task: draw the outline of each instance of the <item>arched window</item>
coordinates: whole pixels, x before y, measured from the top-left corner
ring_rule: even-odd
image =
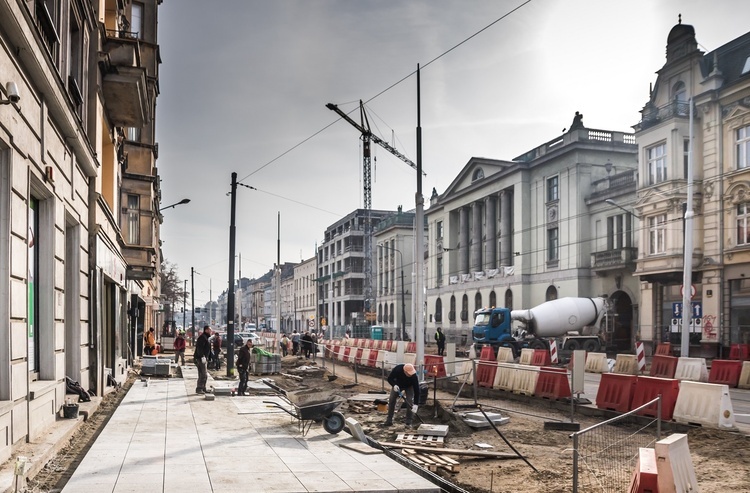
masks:
[[[379,323],[382,323],[383,319],[383,307],[382,303],[378,305],[378,314],[377,319]]]
[[[482,296],[480,292],[477,292],[475,296],[475,304],[474,310],[475,312],[480,309],[482,308]]]
[[[672,93],[672,100],[680,102],[687,102],[687,93],[685,84],[681,81],[679,81],[673,86]]]
[[[393,323],[394,319],[394,314],[395,312],[393,303],[391,303],[390,306],[390,311],[388,319],[388,322]]]
[[[450,300],[449,321],[451,322],[455,322],[456,320],[456,300],[454,295],[452,295]]]
[[[462,298],[462,308],[460,316],[461,316],[461,321],[463,322],[467,322],[468,320],[468,295],[464,294]]]
[[[489,304],[490,308],[493,308],[497,306],[496,301],[496,294],[494,290],[490,292],[489,300]]]
[[[435,303],[435,311],[434,318],[436,322],[442,322],[442,303],[440,298],[437,298],[436,302]]]
[[[549,286],[546,291],[546,295],[545,297],[546,301],[549,301],[557,299],[558,295],[557,290],[555,286]]]
[[[472,174],[472,182],[483,179],[484,177],[484,173],[482,168],[476,168]]]
[[[511,290],[507,289],[505,293],[505,307],[509,309],[509,310],[513,310],[513,294]]]

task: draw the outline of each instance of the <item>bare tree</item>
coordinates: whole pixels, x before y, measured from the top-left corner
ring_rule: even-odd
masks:
[[[191,294],[183,289],[183,282],[179,277],[177,273],[177,265],[166,260],[162,263],[161,270],[161,295],[162,303],[168,304],[173,308],[178,303],[182,303],[183,299]]]

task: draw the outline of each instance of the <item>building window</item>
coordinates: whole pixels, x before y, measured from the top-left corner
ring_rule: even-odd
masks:
[[[667,177],[666,162],[666,144],[659,144],[659,145],[651,147],[647,149],[647,156],[649,179],[649,184],[651,185],[666,181]]]
[[[436,264],[436,277],[437,285],[440,286],[442,285],[443,271],[443,258],[438,256]]]
[[[490,308],[492,308],[496,307],[496,294],[494,290],[490,292],[489,303]]]
[[[132,6],[131,15],[131,24],[130,28],[132,33],[138,39],[143,39],[143,4],[137,2],[133,2]]]
[[[463,322],[467,322],[468,320],[468,295],[464,294],[462,298],[462,308],[460,316],[461,316],[461,321]]]
[[[481,293],[477,292],[475,296],[475,313],[478,309],[479,311],[482,307],[482,297]]]
[[[443,239],[444,235],[444,230],[443,221],[437,221],[436,226],[436,237],[438,240]]]
[[[624,226],[623,215],[619,215],[615,216],[607,217],[607,250],[614,250],[623,248],[625,246],[624,237]]]
[[[437,298],[436,302],[435,303],[435,311],[434,318],[436,322],[441,322],[442,320],[442,302],[440,298]]]
[[[472,182],[483,179],[484,178],[484,174],[482,168],[478,168],[473,172],[472,177]]]
[[[456,318],[456,301],[455,296],[451,296],[450,302],[449,319],[450,322],[455,322]]]
[[[748,207],[748,203],[738,204],[737,211],[737,245],[750,245],[750,207]]]
[[[666,222],[667,218],[665,213],[648,218],[649,238],[649,253],[653,255],[656,254],[662,254],[666,252]]]
[[[549,286],[546,291],[545,296],[545,300],[548,301],[556,300],[558,298],[558,294],[557,289],[555,286]]]
[[[129,244],[136,245],[140,244],[140,219],[139,200],[139,196],[129,194],[127,197],[127,241]]]
[[[39,293],[40,281],[38,277],[39,267],[39,250],[38,245],[39,223],[39,200],[31,197],[29,201],[28,234],[28,299],[27,303],[28,315],[28,371],[34,373],[39,372],[40,350],[39,315]]]
[[[738,169],[749,168],[750,166],[750,125],[737,130],[736,135],[736,139],[737,143],[736,146],[737,152],[736,150],[737,165]]]
[[[137,127],[126,127],[126,140],[134,142],[140,142],[141,130],[141,128]]]
[[[688,180],[689,151],[690,151],[690,139],[683,139],[683,158],[684,178]]]
[[[559,200],[559,176],[555,176],[547,179],[547,202],[555,201]]]
[[[555,261],[559,259],[559,228],[552,228],[548,230],[548,240],[547,253],[548,251],[547,260],[550,261]]]

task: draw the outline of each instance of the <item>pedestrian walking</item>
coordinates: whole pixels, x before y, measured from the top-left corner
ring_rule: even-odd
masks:
[[[302,352],[305,358],[309,359],[312,349],[312,338],[309,332],[307,330],[301,338]]]
[[[411,364],[401,364],[395,366],[388,376],[387,381],[392,387],[389,398],[387,419],[382,426],[392,426],[396,403],[401,396],[405,397],[407,407],[405,424],[409,427],[412,423],[413,414],[417,412],[420,397],[419,382],[415,367]]]
[[[288,355],[289,345],[289,338],[285,335],[287,334],[282,334],[282,337],[280,343],[280,347],[282,352],[282,356],[286,357]]]
[[[315,331],[310,332],[311,339],[312,351],[313,358],[315,358],[317,354],[318,350],[318,337]]]
[[[206,389],[207,373],[207,360],[211,353],[211,348],[209,340],[211,333],[211,329],[209,325],[205,325],[203,332],[196,341],[194,356],[194,361],[198,370],[198,379],[196,389],[196,393],[201,394],[205,393]]]
[[[296,356],[298,354],[300,347],[300,335],[297,331],[296,328],[293,332],[291,340],[292,340],[292,354]]]
[[[184,334],[184,330],[180,330],[177,335],[174,342],[175,360],[175,364],[179,364],[180,359],[183,365],[185,365],[185,354],[186,342]]]
[[[144,335],[144,342],[143,355],[152,355],[155,348],[155,335],[154,328],[150,327],[148,331]]]
[[[216,332],[212,341],[212,350],[214,366],[214,370],[221,370],[221,353],[222,341],[221,334]]]
[[[443,357],[445,348],[445,337],[441,329],[441,327],[437,327],[435,335],[435,340],[437,344],[438,355]]]
[[[239,374],[239,380],[238,395],[244,396],[247,389],[249,367],[251,360],[251,352],[253,348],[253,342],[249,337],[245,344],[239,350],[236,364]]]

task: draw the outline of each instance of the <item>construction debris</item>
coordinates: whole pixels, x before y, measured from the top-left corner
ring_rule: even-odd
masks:
[[[465,456],[480,457],[498,459],[522,459],[520,455],[504,453],[480,450],[449,449],[445,448],[440,450],[440,455],[452,455]],[[408,448],[420,452],[435,453],[436,449],[432,447],[417,446],[411,445],[405,445],[401,443],[387,442],[380,442],[380,446],[387,448],[405,449]]]
[[[449,425],[444,425],[426,424],[422,423],[419,427],[416,434],[423,435],[443,437],[448,435]]]
[[[413,445],[427,447],[444,448],[444,437],[440,436],[431,436],[402,433],[397,435],[396,441],[405,445]]]
[[[460,471],[460,463],[457,461],[445,455],[441,455],[419,452],[412,449],[404,449],[401,453],[409,459],[424,468],[435,473],[440,468],[444,469],[452,473],[456,473]]]
[[[487,418],[480,412],[472,412],[460,415],[466,424],[475,429],[489,428],[492,426],[489,420],[491,420],[494,425],[502,425],[506,424],[510,421],[510,417],[505,417],[497,413],[486,413]]]

